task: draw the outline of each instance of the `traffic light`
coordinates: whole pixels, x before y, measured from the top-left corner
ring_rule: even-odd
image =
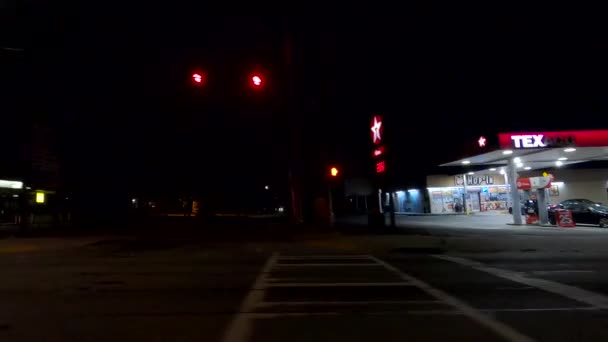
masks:
[[[330,173],[332,177],[337,177],[337,176],[339,172],[339,171],[336,167],[332,167],[330,170]]]
[[[205,78],[203,73],[193,73],[192,76],[192,80],[195,85],[200,86],[204,84],[205,82]]]
[[[251,80],[253,85],[256,87],[260,87],[262,84],[262,80],[261,76],[256,74],[257,75],[252,76]]]

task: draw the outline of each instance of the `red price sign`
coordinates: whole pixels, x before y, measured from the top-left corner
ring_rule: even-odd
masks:
[[[379,161],[381,162],[376,163],[376,171],[377,173],[381,173],[385,172],[385,162],[383,161]]]

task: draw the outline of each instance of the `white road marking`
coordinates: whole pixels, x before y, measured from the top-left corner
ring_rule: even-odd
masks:
[[[537,270],[533,271],[527,271],[527,273],[530,273],[540,275],[544,275],[564,273],[595,273],[595,271],[593,270]]]
[[[264,286],[269,287],[377,287],[406,286],[412,286],[412,284],[407,282],[342,282],[320,283],[304,282],[297,283],[268,283]]]
[[[535,287],[542,290],[553,293],[584,303],[591,305],[596,308],[603,309],[608,309],[608,296],[598,293],[590,291],[577,287],[549,280],[528,277],[518,272],[486,266],[482,263],[459,257],[443,255],[434,255],[434,257],[444,260],[449,261],[473,268],[496,276],[526,285]]]
[[[278,258],[278,253],[274,253],[266,262],[255,280],[251,289],[244,299],[238,311],[227,328],[221,341],[224,342],[242,342],[248,339],[251,330],[250,317],[247,313],[252,312],[257,303],[261,302],[264,296],[265,284],[265,278],[276,262]]]
[[[507,340],[525,342],[534,340],[529,337],[522,334],[511,327],[491,318],[480,311],[472,307],[458,299],[438,289],[432,287],[421,280],[405,273],[393,266],[376,257],[370,256],[370,258],[382,265],[387,269],[398,275],[403,279],[411,283],[430,295],[456,308],[466,316],[478,323],[486,327]]]

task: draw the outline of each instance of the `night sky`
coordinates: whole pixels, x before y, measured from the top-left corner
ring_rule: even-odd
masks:
[[[369,124],[372,113],[383,114],[391,156],[395,161],[393,179],[404,186],[419,185],[425,173],[436,172],[437,164],[454,160],[481,135],[492,136],[500,131],[578,129],[607,129],[608,42],[602,9],[574,8],[552,4],[548,7],[485,4],[467,5],[419,0],[394,8],[359,2],[330,5],[326,3],[236,3],[224,6],[192,1],[114,3],[103,1],[79,3],[20,2],[1,0],[3,38],[0,45],[25,49],[6,66],[8,52],[3,51],[4,86],[13,87],[6,115],[18,112],[40,116],[60,133],[64,175],[73,187],[92,186],[103,188],[154,189],[173,191],[190,188],[252,190],[268,183],[284,187],[288,164],[298,164],[303,173],[320,176],[329,164],[340,165],[344,176],[366,176],[371,172]],[[268,81],[260,91],[249,87],[246,80],[255,69]],[[207,72],[208,81],[203,88],[194,88],[189,77],[196,70]]]

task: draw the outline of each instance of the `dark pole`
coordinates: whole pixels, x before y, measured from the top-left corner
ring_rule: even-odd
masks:
[[[329,217],[329,226],[332,227],[334,226],[335,217],[333,209],[332,189],[331,184],[331,179],[328,183],[328,197]]]
[[[394,198],[395,192],[393,191],[392,190],[389,194],[389,203],[390,209],[389,207],[390,222],[390,226],[391,228],[395,228],[396,226],[396,221],[394,204]]]

